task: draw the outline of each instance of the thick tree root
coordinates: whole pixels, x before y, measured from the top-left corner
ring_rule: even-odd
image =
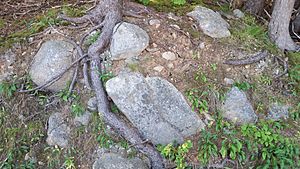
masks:
[[[254,63],[259,61],[265,58],[266,56],[267,58],[268,52],[266,51],[261,51],[263,52],[259,52],[259,53],[254,55],[247,58],[245,58],[237,60],[227,60],[223,63],[225,64],[232,65],[245,65]]]
[[[161,156],[153,146],[149,143],[145,143],[143,139],[139,133],[136,129],[132,128],[120,118],[110,111],[109,105],[105,91],[102,83],[100,79],[100,76],[102,72],[101,68],[101,64],[102,60],[99,56],[105,51],[110,42],[114,27],[117,23],[121,22],[122,18],[122,7],[123,5],[121,0],[101,0],[97,5],[90,13],[83,17],[79,18],[69,18],[61,15],[61,18],[72,22],[79,23],[90,21],[97,25],[95,29],[101,28],[102,26],[101,34],[97,41],[90,46],[88,50],[88,55],[91,59],[91,76],[92,86],[95,92],[97,100],[98,111],[106,123],[112,127],[119,134],[127,140],[136,148],[143,153],[148,156],[151,162],[152,168],[156,169],[160,169],[164,168],[163,160]],[[88,35],[84,35],[82,39],[83,39]],[[82,44],[83,40],[79,43]]]

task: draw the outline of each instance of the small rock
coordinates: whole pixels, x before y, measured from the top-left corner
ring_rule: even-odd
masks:
[[[225,85],[233,85],[234,84],[234,80],[229,78],[224,77],[226,78],[224,78]]]
[[[64,121],[62,114],[58,113],[54,113],[49,117],[48,124],[48,129],[47,134],[48,136],[46,140],[47,143],[52,146],[57,145],[64,148],[68,147],[69,139],[70,129]]]
[[[269,105],[268,117],[267,118],[275,120],[283,119],[287,119],[289,116],[289,106],[283,105],[281,105],[277,103],[271,103],[273,104]]]
[[[163,66],[159,65],[153,68],[153,69],[158,72],[160,72],[165,68]]]
[[[177,21],[181,18],[175,15],[175,14],[170,12],[169,14],[168,12],[167,18],[170,19],[175,20],[173,21]]]
[[[93,97],[89,99],[87,104],[87,108],[91,111],[96,111],[97,109],[97,101],[96,97]]]
[[[235,123],[240,124],[251,123],[255,123],[257,120],[257,116],[254,111],[252,106],[248,100],[245,93],[244,92],[239,90],[237,87],[234,87],[227,93],[225,101],[222,107],[222,114],[224,118],[229,120]]]
[[[164,52],[162,55],[163,58],[167,60],[174,61],[172,60],[176,60],[176,56],[173,52],[167,51],[169,52]]]
[[[243,18],[245,15],[241,10],[237,9],[236,8],[233,12],[234,16],[238,18]]]
[[[90,112],[86,111],[85,113],[80,116],[76,116],[74,120],[75,125],[78,126],[82,125],[87,126],[90,121],[91,117],[92,114]]]
[[[146,49],[149,44],[149,37],[146,31],[143,30],[143,29],[136,25],[130,23],[122,22],[121,25],[116,25],[114,29],[114,33],[112,37],[110,48],[111,56],[112,56],[111,60],[119,60],[128,58],[140,55],[143,50]]]
[[[213,38],[222,38],[227,37],[231,35],[229,30],[228,29],[230,25],[223,19],[219,13],[215,12],[212,10],[201,6],[197,6],[193,11],[187,14],[189,16],[193,18],[198,21],[199,26],[205,34]]]
[[[205,48],[205,44],[206,43],[202,42],[198,44],[200,45],[198,46],[200,49],[204,49]]]
[[[149,25],[154,26],[156,27],[154,28],[158,28],[159,27],[161,22],[160,21],[159,19],[152,19],[149,21]]]
[[[48,81],[59,74],[65,71],[67,67],[71,64],[73,60],[73,56],[76,55],[76,51],[71,43],[59,40],[50,40],[43,43],[41,47],[37,53],[34,57],[33,65],[32,63],[29,73],[32,81],[38,85],[41,85]],[[51,85],[45,88],[51,91],[57,92],[65,88],[67,83],[72,80],[73,74],[74,69],[71,69],[64,74],[60,79]]]
[[[180,30],[180,27],[179,26],[175,24],[171,24],[170,27],[173,27],[179,30]]]
[[[125,158],[118,154],[112,153],[105,153],[99,158],[95,161],[92,168],[95,169],[148,169],[148,167],[141,159],[137,158],[133,158],[129,159]]]
[[[166,66],[170,69],[173,69],[174,68],[174,64],[172,63],[170,63]]]
[[[245,68],[248,69],[250,68],[250,65],[245,65]]]

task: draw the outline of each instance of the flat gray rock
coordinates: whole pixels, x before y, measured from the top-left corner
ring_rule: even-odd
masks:
[[[88,111],[86,111],[86,112],[79,116],[77,116],[74,118],[74,122],[76,126],[78,126],[82,125],[87,126],[89,123],[91,119],[92,114]]]
[[[61,40],[50,40],[43,43],[41,47],[37,53],[34,57],[33,65],[32,63],[29,73],[34,83],[41,85],[53,78],[55,76],[66,70],[67,67],[72,64],[73,57],[76,53],[72,44]],[[64,74],[60,79],[45,89],[56,92],[65,88],[67,83],[72,79],[73,74],[74,70],[72,69]]]
[[[121,25],[119,24],[115,26],[110,47],[111,57],[112,60],[117,60],[126,59],[131,57],[138,56],[149,44],[149,37],[147,33],[143,29],[136,25],[130,23],[122,22]]]
[[[224,118],[229,120],[235,123],[240,124],[251,123],[255,123],[257,120],[257,116],[255,113],[251,104],[248,100],[245,93],[244,92],[239,90],[237,87],[234,87],[227,93],[225,101],[222,107],[222,114]]]
[[[140,73],[123,73],[109,80],[106,84],[107,92],[117,106],[124,114],[138,129],[142,133],[144,137],[150,140],[155,144],[168,144],[175,140],[179,143],[183,142],[184,138],[192,135],[204,128],[204,124],[196,113],[192,111],[182,94],[170,83],[168,81],[158,77],[150,77],[144,78]]]
[[[243,18],[245,15],[241,10],[237,9],[236,9],[232,11],[234,12],[233,13],[235,17],[239,18]]]
[[[112,153],[105,153],[99,158],[95,161],[92,168],[95,169],[148,169],[148,167],[141,159],[137,158],[130,158],[132,159],[125,158],[118,154]]]
[[[64,120],[61,114],[59,113],[54,113],[49,117],[48,124],[48,129],[47,134],[48,136],[46,140],[47,143],[52,146],[57,145],[64,148],[68,147],[69,139],[70,129],[64,121]]]
[[[205,34],[213,38],[222,38],[227,37],[231,35],[229,29],[228,31],[229,25],[224,19],[223,19],[219,13],[215,12],[212,10],[201,6],[197,6],[193,11],[187,14],[189,16],[198,21],[199,26]]]
[[[289,106],[285,105],[281,105],[277,103],[273,103],[269,105],[268,118],[271,119],[276,120],[283,119],[287,119],[289,116]]]

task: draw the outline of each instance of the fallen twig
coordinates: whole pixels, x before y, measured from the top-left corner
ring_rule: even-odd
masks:
[[[227,60],[223,63],[225,64],[232,65],[246,65],[254,63],[259,61],[267,57],[268,53],[265,49],[264,51],[259,52],[259,53],[254,55],[247,58],[240,59],[234,60]]]
[[[283,63],[284,71],[280,74],[275,76],[274,78],[277,78],[275,79],[279,78],[288,73],[288,64],[285,60],[280,57],[275,55],[275,58],[281,62]]]

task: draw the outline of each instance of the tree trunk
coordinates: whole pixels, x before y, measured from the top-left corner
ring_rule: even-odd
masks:
[[[265,0],[248,0],[245,4],[244,8],[245,8],[246,11],[252,14],[257,15],[261,15],[263,11],[265,2]]]
[[[270,39],[281,49],[284,50],[291,50],[293,51],[297,49],[296,45],[292,39],[289,33],[289,25],[293,8],[294,6],[295,0],[276,0],[276,1],[273,8],[272,17],[269,24],[269,31],[268,29]]]

